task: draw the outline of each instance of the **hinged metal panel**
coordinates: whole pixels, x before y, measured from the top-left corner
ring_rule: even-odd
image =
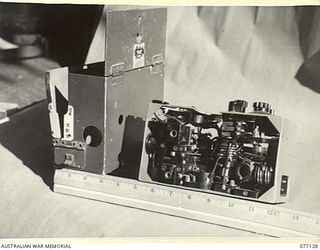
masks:
[[[163,82],[164,74],[152,74],[148,66],[141,69],[130,71],[121,76],[122,80],[121,84],[114,84],[114,77],[108,77],[105,90],[106,100],[106,119],[105,117],[106,126],[105,141],[106,147],[105,151],[106,157],[104,173],[106,174],[118,168],[126,168],[124,172],[130,172],[130,168],[137,168],[140,163],[140,156],[142,145],[144,126],[144,121],[147,114],[148,104],[154,99],[163,99],[163,92],[164,86]]]
[[[153,57],[160,54],[163,58],[165,54],[166,36],[166,22],[167,12],[166,8],[158,8],[156,9],[139,9],[116,11],[108,11],[106,17],[106,29],[105,76],[113,75],[118,70],[118,66],[125,72],[134,69],[153,65]],[[120,67],[124,66],[124,70]]]
[[[74,141],[83,143],[86,147],[81,156],[76,154],[72,152],[65,152],[74,155],[74,160],[79,162],[80,167],[85,171],[94,173],[101,174],[103,170],[104,148],[104,144],[103,137],[105,132],[104,125],[104,109],[105,95],[104,97],[105,89],[105,78],[94,76],[71,73],[69,75],[69,103],[74,109]],[[77,148],[77,144],[75,144],[73,148]],[[83,162],[81,164],[80,157]]]
[[[64,71],[60,70],[50,71],[50,76],[47,80],[51,126],[53,130],[53,138],[61,140],[59,144],[55,145],[55,165],[59,167],[67,167],[80,169],[86,172],[101,174],[107,174],[131,161],[138,168],[140,159],[140,154],[144,125],[143,120],[146,116],[148,104],[152,99],[163,99],[164,78],[163,59],[165,54],[166,36],[166,20],[167,12],[165,8],[156,9],[138,9],[107,12],[106,33],[106,45],[105,62],[86,65],[79,67],[71,67]],[[59,81],[63,74],[63,82]],[[58,102],[60,109],[55,107]]]

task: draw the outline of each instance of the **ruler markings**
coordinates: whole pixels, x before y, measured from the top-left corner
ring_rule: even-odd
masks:
[[[56,177],[55,183],[67,186],[72,186],[89,189],[94,191],[98,191],[114,195],[123,196],[129,198],[137,199],[137,193],[143,192],[140,199],[158,203],[164,205],[175,206],[179,208],[186,208],[200,212],[213,213],[217,215],[227,216],[232,218],[252,221],[252,222],[287,228],[293,230],[300,231],[316,235],[320,235],[320,221],[319,216],[289,209],[270,207],[277,205],[255,204],[252,202],[236,200],[228,197],[214,196],[210,194],[205,194],[188,190],[178,190],[175,188],[158,185],[139,182],[135,180],[124,179],[119,177],[94,175],[81,172],[79,173],[72,170],[58,170]],[[266,206],[270,208],[262,207]]]

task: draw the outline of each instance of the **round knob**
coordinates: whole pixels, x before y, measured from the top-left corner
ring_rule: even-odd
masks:
[[[233,100],[235,101],[230,101],[229,104],[229,112],[238,112],[245,113],[246,109],[248,106],[248,102],[244,100]]]
[[[271,108],[271,107],[268,103],[260,102],[254,102],[253,105],[253,111],[256,112],[265,113],[270,114]]]

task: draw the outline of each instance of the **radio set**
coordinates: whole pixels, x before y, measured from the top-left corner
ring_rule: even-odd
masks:
[[[285,123],[284,118],[274,115],[268,103],[255,102],[253,112],[249,113],[245,112],[248,102],[241,100],[236,100],[229,103],[229,112],[218,114],[210,114],[202,113],[192,107],[171,106],[167,104],[150,104],[149,111],[146,123],[143,149],[139,176],[141,181],[162,183],[167,185],[206,192],[226,195],[240,198],[272,203],[284,202],[287,198],[288,178],[281,166],[283,160],[279,150],[285,143],[286,134],[284,129]]]
[[[261,102],[254,102],[252,112],[245,112],[249,104],[243,100],[236,100],[229,103],[228,111],[217,114],[202,113],[193,107],[174,106],[161,101],[151,102],[155,100],[163,100],[164,84],[164,61],[166,38],[166,9],[140,9],[121,11],[109,11],[106,15],[106,34],[105,61],[81,66],[67,67],[51,70],[47,74],[46,81],[50,122],[52,133],[55,169],[67,169],[76,173],[87,173],[103,176],[132,179],[141,182],[200,192],[268,203],[283,203],[288,197],[288,184],[289,178],[286,171],[286,123],[284,118],[275,115],[269,104]]]

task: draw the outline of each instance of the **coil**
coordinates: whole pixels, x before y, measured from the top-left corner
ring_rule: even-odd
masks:
[[[223,142],[222,142],[219,147],[218,151],[218,155],[221,157],[225,158],[226,157],[232,157],[236,156],[239,150],[241,149],[239,145],[235,143]]]
[[[273,174],[272,170],[266,166],[257,166],[254,171],[254,180],[256,184],[263,185],[267,185],[271,184],[271,182]]]

